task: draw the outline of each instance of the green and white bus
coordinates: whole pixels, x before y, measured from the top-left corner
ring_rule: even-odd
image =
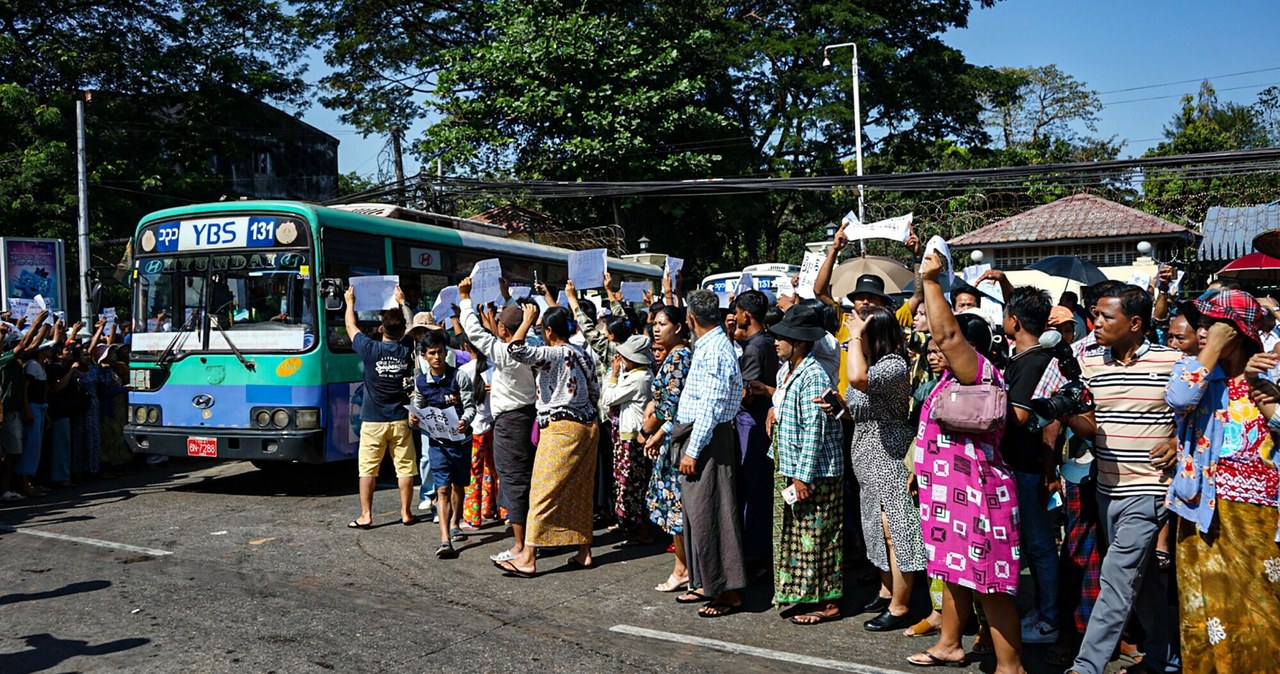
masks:
[[[506,238],[504,230],[479,222],[378,204],[326,207],[288,201],[239,201],[196,205],[154,212],[141,220],[133,240],[131,370],[126,438],[135,453],[242,460],[320,463],[356,456],[363,377],[361,360],[353,353],[344,326],[343,288],[351,276],[397,274],[410,306],[430,307],[439,290],[457,283],[480,260],[499,257],[504,275],[512,285],[531,285],[535,279],[555,285],[566,281],[569,250]],[[614,280],[660,280],[659,267],[611,258],[607,263]],[[378,312],[360,312],[361,329],[376,329]]]

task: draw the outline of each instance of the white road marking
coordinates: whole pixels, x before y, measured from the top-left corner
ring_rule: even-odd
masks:
[[[135,546],[111,541],[63,534],[28,528],[18,528],[6,526],[0,526],[0,531],[8,533],[16,533],[72,542],[119,550],[155,556],[165,556],[174,554],[173,552],[158,549]]]
[[[615,625],[609,629],[614,632],[713,649],[735,654],[746,655],[778,661],[859,674],[906,674],[904,670],[887,669],[869,665],[820,658],[688,635],[654,630],[626,625]]]

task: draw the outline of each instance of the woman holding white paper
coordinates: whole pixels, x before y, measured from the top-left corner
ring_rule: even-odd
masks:
[[[543,317],[541,331],[545,346],[532,346],[525,340],[539,315],[538,306],[526,303],[522,322],[508,347],[511,359],[530,365],[535,372],[537,421],[540,431],[538,447],[534,460],[525,545],[521,553],[512,560],[494,562],[495,566],[515,577],[530,578],[536,575],[537,547],[577,545],[579,554],[569,558],[568,565],[586,569],[594,565],[591,553],[594,477],[598,440],[597,405],[600,395],[600,386],[589,356],[583,349],[568,342],[574,327],[569,310],[562,307],[550,307]]]

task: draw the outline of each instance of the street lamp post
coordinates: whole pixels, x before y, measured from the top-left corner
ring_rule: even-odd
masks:
[[[853,42],[835,44],[824,46],[824,58],[823,65],[829,67],[831,63],[829,56],[830,50],[848,47],[852,49],[851,72],[853,103],[855,114],[855,139],[856,161],[856,174],[860,179],[863,175],[863,163],[860,100],[857,44]],[[858,217],[860,222],[865,222],[864,211],[864,186],[859,182],[858,189]]]

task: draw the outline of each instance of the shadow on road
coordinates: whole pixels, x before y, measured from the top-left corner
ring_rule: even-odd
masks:
[[[111,582],[104,580],[95,580],[73,583],[57,589],[33,593],[17,593],[0,596],[0,606],[65,596],[104,589],[111,586]],[[1,668],[0,671],[8,671]]]
[[[355,494],[356,484],[353,466],[348,462],[321,465],[289,464],[268,470],[252,470],[231,475],[205,476],[194,482],[171,487],[170,491],[231,495],[254,496],[335,496]]]
[[[30,649],[8,654],[0,654],[0,671],[10,674],[29,674],[50,669],[73,657],[106,655],[132,649],[150,643],[150,639],[140,638],[127,638],[95,645],[83,640],[61,639],[46,633],[21,637]]]

